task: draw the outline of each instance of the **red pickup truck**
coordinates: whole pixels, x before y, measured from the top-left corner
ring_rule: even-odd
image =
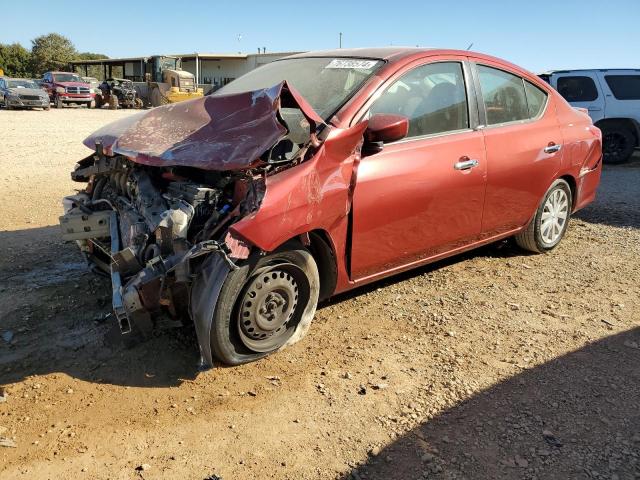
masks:
[[[94,101],[94,94],[89,83],[85,82],[77,75],[73,73],[63,72],[46,72],[43,77],[42,86],[48,93],[51,100],[56,108],[61,108],[66,104],[86,105],[90,109]]]

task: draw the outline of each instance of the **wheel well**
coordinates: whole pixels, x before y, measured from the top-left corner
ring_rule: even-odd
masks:
[[[321,230],[315,230],[307,234],[310,242],[307,246],[317,264],[320,278],[320,285],[319,300],[321,301],[330,297],[335,290],[337,279],[337,266],[335,254],[332,247],[332,244],[327,233]]]
[[[577,186],[576,181],[573,176],[569,175],[566,175],[559,178],[564,180],[568,183],[571,190],[572,198],[572,208],[575,208],[577,197]]]
[[[638,146],[640,139],[640,125],[635,121],[631,119],[627,118],[609,118],[598,121],[594,125],[599,128],[609,127],[610,128],[625,128],[631,131],[635,138],[636,146]]]

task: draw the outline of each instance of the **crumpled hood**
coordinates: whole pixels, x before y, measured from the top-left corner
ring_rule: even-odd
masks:
[[[273,146],[287,134],[287,129],[279,114],[280,107],[298,107],[309,122],[312,133],[323,121],[308,103],[285,81],[272,87],[238,94],[208,96],[155,108],[112,123],[95,132],[84,141],[85,145],[93,150],[99,141],[106,155],[121,154],[140,164],[155,166],[184,166],[210,170],[235,170],[253,167],[260,162],[259,157]]]
[[[25,88],[21,87],[19,88],[8,88],[8,94],[17,96],[22,95],[31,95],[44,97],[49,95],[41,89]]]

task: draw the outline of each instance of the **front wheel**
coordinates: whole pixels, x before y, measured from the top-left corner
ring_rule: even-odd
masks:
[[[274,252],[253,262],[248,262],[237,270],[230,272],[221,290],[215,310],[211,332],[212,353],[217,360],[229,365],[237,365],[254,361],[294,343],[303,337],[309,327],[315,313],[319,294],[319,275],[316,263],[310,253],[301,246],[295,245],[288,249]]]
[[[523,249],[538,253],[543,253],[551,250],[559,244],[567,230],[572,208],[572,196],[570,187],[565,180],[558,179],[549,188],[529,225],[521,232],[515,236],[516,243]]]

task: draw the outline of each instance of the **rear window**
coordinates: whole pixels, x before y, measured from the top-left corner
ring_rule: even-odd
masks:
[[[615,98],[621,100],[640,100],[640,75],[605,75],[605,79]]]
[[[524,81],[525,91],[528,107],[528,111],[530,118],[534,118],[541,114],[544,108],[546,101],[547,97],[547,93],[541,89],[526,80]]]
[[[558,92],[569,102],[588,102],[596,100],[598,98],[598,94],[596,86],[592,78],[585,76],[564,76],[558,78],[557,87]]]
[[[486,112],[487,120],[487,125],[493,125],[528,119],[530,117],[522,78],[507,72],[478,64],[479,79]]]

